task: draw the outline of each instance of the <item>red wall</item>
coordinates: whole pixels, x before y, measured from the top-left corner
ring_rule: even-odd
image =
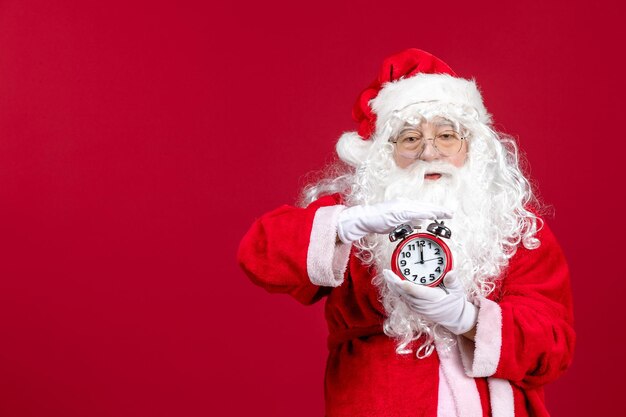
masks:
[[[554,205],[556,215],[549,221],[564,247],[572,268],[579,342],[573,367],[546,391],[554,416],[625,415],[625,403],[610,400],[621,396],[626,364],[624,353],[623,267],[624,203],[623,52],[624,27],[621,13],[605,1],[587,4],[558,1],[545,6],[529,2],[444,3],[430,2],[331,2],[266,4],[142,1],[129,2],[29,1],[4,0],[0,6],[0,415],[5,416],[304,416],[322,416],[326,333],[321,304],[306,309],[285,296],[269,295],[250,283],[234,262],[237,243],[254,218],[282,203],[292,203],[308,172],[324,167],[341,132],[355,128],[349,115],[356,95],[371,81],[383,57],[408,47],[419,47],[442,57],[460,76],[476,78],[499,128],[518,136],[544,200]]]

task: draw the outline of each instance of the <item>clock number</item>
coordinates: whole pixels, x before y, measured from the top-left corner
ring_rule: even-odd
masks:
[[[430,274],[430,280],[431,282],[435,280],[435,276],[434,274]]]
[[[432,242],[428,242],[428,247],[431,248],[432,248]]]
[[[438,264],[441,265],[443,264],[443,258],[441,257],[439,258],[438,259]]]
[[[414,282],[418,277],[418,275],[412,275],[413,279]]]
[[[407,264],[406,260],[400,260],[400,265],[401,267],[406,266],[406,262]]]
[[[437,248],[435,250],[435,255],[440,255],[440,250],[441,249]]]
[[[411,252],[402,252],[402,256],[405,258],[410,258],[411,256]]]
[[[441,267],[437,267],[435,270],[436,272],[441,273]]]
[[[414,244],[409,244],[408,247],[409,250],[416,250],[416,245]]]
[[[405,274],[403,275],[410,275],[411,272],[409,268],[405,268],[407,269],[404,269],[403,273]]]
[[[420,282],[424,284],[426,283],[426,279],[425,277],[421,277],[420,280]]]

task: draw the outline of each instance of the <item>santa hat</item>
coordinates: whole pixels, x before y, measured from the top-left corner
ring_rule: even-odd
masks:
[[[447,104],[473,109],[479,121],[489,124],[490,116],[485,107],[479,90],[474,81],[457,77],[453,70],[442,60],[422,50],[411,48],[385,59],[377,77],[359,96],[353,108],[352,115],[359,125],[358,132],[346,132],[341,136],[337,145],[337,150],[343,161],[350,162],[368,149],[371,144],[370,138],[377,133],[381,133],[385,125],[395,112],[415,103],[432,102],[440,104]]]

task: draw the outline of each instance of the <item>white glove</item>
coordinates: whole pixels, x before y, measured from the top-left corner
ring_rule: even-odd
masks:
[[[406,223],[411,223],[416,220],[431,219],[451,219],[451,211],[443,207],[430,204],[411,201],[390,201],[367,206],[360,205],[347,208],[338,215],[337,234],[341,241],[345,243],[350,243],[359,239],[370,233],[388,233],[401,224]]]
[[[454,271],[449,271],[444,279],[444,284],[449,293],[447,294],[442,288],[417,285],[402,279],[390,270],[383,270],[383,274],[388,284],[389,288],[401,297],[411,309],[425,318],[441,325],[457,335],[466,333],[474,327],[477,321],[478,308],[467,300],[464,290]]]

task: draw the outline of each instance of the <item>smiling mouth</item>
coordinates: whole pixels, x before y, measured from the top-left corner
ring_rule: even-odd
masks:
[[[440,178],[441,178],[442,174],[438,173],[428,173],[424,175],[424,178],[428,180],[436,180]]]

